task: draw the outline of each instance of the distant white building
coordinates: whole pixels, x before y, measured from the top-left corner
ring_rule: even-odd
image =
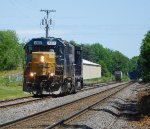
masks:
[[[87,60],[83,59],[83,78],[84,80],[89,79],[101,78],[101,65],[91,62]]]

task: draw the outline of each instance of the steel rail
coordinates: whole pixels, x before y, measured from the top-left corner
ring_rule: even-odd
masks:
[[[63,104],[59,106],[53,108],[40,112],[37,113],[32,115],[28,116],[15,120],[11,121],[7,123],[5,123],[1,125],[0,126],[1,127],[12,126],[16,124],[18,122],[27,121],[25,120],[32,119],[34,117],[38,117],[36,116],[41,115],[50,111],[58,110],[58,109],[63,107],[68,106],[79,101],[89,98],[98,94],[100,94],[112,89],[119,87],[126,84],[130,83],[132,82],[128,82],[128,83],[121,84],[117,86],[104,90],[99,92],[85,97],[72,101],[65,104]]]
[[[35,99],[23,101],[21,102],[9,104],[0,106],[0,110],[2,108],[6,108],[16,106],[25,104],[35,102],[40,101],[44,98],[35,98]]]
[[[125,88],[131,85],[130,84],[130,83],[126,85],[120,89],[106,97],[101,100],[94,103],[78,111],[74,113],[69,116],[68,116],[65,118],[61,120],[60,120],[56,123],[45,128],[46,129],[50,129],[54,128],[58,126],[63,126],[65,122],[67,122],[69,120],[74,119],[72,118],[77,117],[75,119],[79,116],[77,115],[81,115],[83,112],[87,112],[88,110],[89,109],[97,105],[98,105],[107,99],[119,92]],[[116,88],[115,86],[114,88]]]
[[[2,108],[6,108],[15,106],[29,103],[34,102],[38,102],[39,100],[43,100],[48,98],[52,98],[50,96],[46,96],[46,97],[37,98],[30,100],[28,100],[16,103],[8,104],[7,104],[0,106],[0,110]],[[80,90],[77,90],[77,92],[83,92],[89,90],[91,90],[97,88],[111,85],[113,83],[107,85],[106,83],[106,85],[94,84],[94,86],[87,86],[84,90],[84,88]],[[13,101],[12,102],[14,101],[26,99],[30,98],[34,98],[31,96],[27,96],[29,97],[24,97],[20,98],[12,99],[4,101],[0,101],[0,104],[9,102]],[[91,83],[90,85],[92,85]]]
[[[10,99],[0,100],[0,104],[6,102],[14,101],[17,100],[29,98],[34,96],[24,96],[26,97],[22,97]],[[117,82],[109,82],[107,83],[96,83],[88,84],[84,84],[84,86],[86,86],[91,87],[89,86],[88,85],[94,86],[92,85],[99,85],[106,86],[111,84],[115,84]]]
[[[32,97],[33,96],[27,96],[25,97],[21,97],[12,99],[0,100],[0,104],[3,103],[13,101],[17,100],[24,99]]]

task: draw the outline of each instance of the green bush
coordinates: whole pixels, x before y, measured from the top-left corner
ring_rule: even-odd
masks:
[[[142,72],[141,73],[144,81],[146,82],[150,82],[150,31],[148,31],[148,32],[143,40],[141,47],[140,55],[139,62],[140,67],[141,65]]]
[[[15,69],[19,66],[21,66],[23,64],[24,54],[23,47],[19,42],[18,38],[15,32],[16,31],[7,30],[5,31],[0,31],[0,71],[6,70],[10,70]]]

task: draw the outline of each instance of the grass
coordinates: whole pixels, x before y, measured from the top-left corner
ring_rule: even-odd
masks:
[[[23,74],[23,69],[19,68],[16,70],[2,71],[0,73],[0,79],[1,79],[9,75],[16,74]]]
[[[10,99],[24,97],[25,96],[29,96],[29,94],[25,94],[22,90],[22,89],[21,85],[20,87],[8,87],[4,86],[2,87],[1,85],[0,90],[0,100]]]
[[[25,94],[22,90],[22,81],[23,69],[18,69],[16,70],[6,71],[0,72],[0,100],[10,99],[15,98],[27,96],[31,95],[29,94]],[[19,76],[19,78],[16,77]]]
[[[86,79],[83,81],[86,85],[87,84],[100,83],[100,78],[95,78],[91,79]]]
[[[98,78],[88,79],[84,80],[84,83],[88,84],[97,83],[107,83],[115,80],[114,77],[115,76],[106,77],[102,76],[104,77]]]
[[[103,76],[101,79],[101,83],[105,83],[110,82],[115,80],[114,77],[115,76],[105,77]]]

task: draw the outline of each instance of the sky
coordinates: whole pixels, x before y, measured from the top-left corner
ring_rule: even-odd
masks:
[[[95,43],[100,43],[105,47],[110,49],[119,51],[129,58],[139,55],[140,51],[140,47],[145,35],[150,29],[150,0],[1,0],[0,17],[0,30],[8,30],[6,29],[15,30],[21,42],[29,40],[33,38],[40,37],[45,37],[45,31],[44,26],[40,25],[41,19],[45,17],[45,13],[39,11],[42,9],[56,10],[56,13],[50,13],[50,16],[53,20],[53,26],[51,26],[50,32],[49,36],[61,38],[68,41],[73,40],[78,43],[90,44]]]

